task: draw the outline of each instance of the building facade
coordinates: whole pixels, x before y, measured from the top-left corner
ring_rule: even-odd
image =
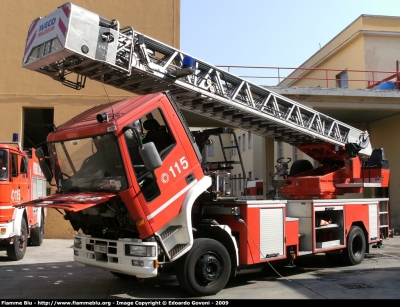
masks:
[[[400,26],[400,17],[392,16],[361,15],[317,52],[301,65],[301,67],[318,68],[335,68],[328,73],[324,70],[296,71],[280,84],[279,86],[333,88],[342,88],[346,93],[351,93],[357,90],[362,90],[366,94],[356,103],[349,103],[343,109],[343,103],[328,101],[322,102],[318,108],[317,102],[312,103],[315,109],[329,115],[329,110],[333,110],[333,117],[340,119],[341,115],[346,123],[369,132],[373,148],[383,148],[391,170],[390,186],[386,194],[390,199],[391,228],[400,229],[400,192],[398,188],[400,180],[396,174],[400,171],[400,164],[397,158],[399,150],[399,145],[395,138],[396,131],[400,131],[400,79],[399,75],[392,72],[399,72]],[[379,84],[382,79],[394,86],[382,87],[383,83]],[[392,99],[385,99],[388,91]],[[346,94],[341,101],[346,102]],[[374,98],[367,97],[375,94]],[[348,101],[352,100],[349,96]]]
[[[34,20],[52,12],[65,3],[54,0],[38,0],[34,1],[23,0],[15,2],[7,1],[3,2],[0,12],[0,34],[2,38],[0,66],[0,107],[2,111],[2,119],[0,133],[0,140],[11,141],[13,133],[18,133],[21,145],[26,148],[35,146],[45,140],[46,134],[45,125],[53,123],[57,126],[85,110],[97,105],[123,99],[133,94],[88,80],[87,79],[85,88],[78,91],[64,86],[60,83],[55,82],[48,77],[22,68],[22,60],[29,27]],[[147,0],[109,1],[76,0],[72,3],[109,19],[117,19],[121,26],[131,26],[137,31],[145,34],[174,47],[179,49],[180,35],[180,0],[157,0],[151,1],[151,6]],[[54,210],[50,210],[45,225],[45,238],[71,238],[74,233],[68,221],[64,221],[61,214]]]

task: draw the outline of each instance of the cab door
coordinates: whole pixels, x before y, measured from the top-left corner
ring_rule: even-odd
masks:
[[[22,202],[30,200],[30,189],[28,167],[28,162],[27,157],[23,155],[18,153],[10,152],[10,162],[9,169],[10,187],[11,205],[16,205]],[[28,225],[36,224],[35,213],[33,208],[28,208],[27,211],[28,215],[28,219],[27,221]]]
[[[19,176],[19,167],[18,154],[10,152],[9,164],[9,176],[10,180],[11,196],[11,205],[15,205],[21,202],[21,192],[25,190],[23,186],[21,191],[21,188],[21,182]]]
[[[143,144],[153,142],[162,160],[162,166],[153,172],[149,172],[144,165],[139,153],[139,144],[129,132],[129,130],[125,131],[125,139],[135,177],[134,184],[135,190],[141,192],[136,196],[142,205],[143,211],[154,232],[158,231],[162,227],[180,212],[182,201],[193,184],[195,184],[195,178],[190,160],[184,147],[184,143],[180,142],[176,131],[172,131],[171,126],[162,110],[162,105],[156,106],[154,104],[152,110],[130,124],[129,126],[138,129],[142,139]]]

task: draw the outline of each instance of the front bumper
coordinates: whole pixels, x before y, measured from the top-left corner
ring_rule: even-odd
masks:
[[[139,278],[148,278],[157,276],[158,270],[157,253],[158,251],[156,242],[143,242],[139,239],[125,239],[113,240],[98,238],[92,238],[91,236],[79,234],[74,236],[74,260],[82,264],[101,268],[107,270],[135,276]],[[133,256],[127,254],[127,245],[144,246],[151,249],[154,248],[154,255],[150,256]]]

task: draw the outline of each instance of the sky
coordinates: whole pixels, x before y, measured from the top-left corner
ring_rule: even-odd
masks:
[[[233,0],[181,0],[181,33],[180,50],[185,53],[211,64],[218,65],[287,67],[293,68],[298,67],[354,21],[362,14],[375,15],[396,16],[400,18],[400,0],[336,0],[332,1],[322,0],[247,0],[243,1]],[[271,75],[271,71],[267,73],[260,70],[229,70],[235,75]],[[250,82],[266,85],[277,85],[272,79],[249,79]]]

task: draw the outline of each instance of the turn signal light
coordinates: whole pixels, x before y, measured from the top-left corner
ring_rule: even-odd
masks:
[[[145,223],[144,219],[139,219],[141,220],[136,221],[136,226],[139,227],[144,225]]]

